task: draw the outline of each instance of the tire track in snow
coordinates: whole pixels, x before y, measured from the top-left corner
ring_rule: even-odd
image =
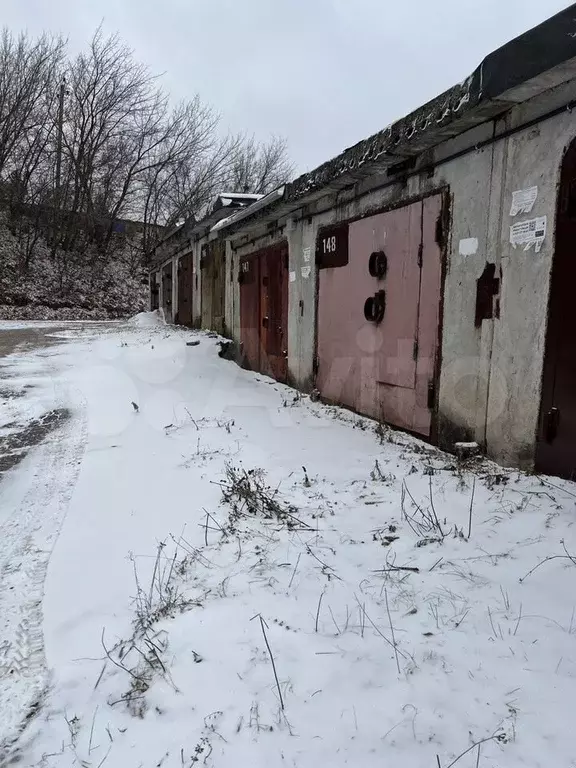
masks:
[[[85,410],[72,414],[66,426],[60,428],[29,455],[34,475],[31,485],[9,519],[0,528],[0,714],[0,765],[14,753],[17,741],[43,700],[49,681],[44,651],[42,604],[45,578],[50,557],[63,523],[76,482],[86,441],[87,425]]]

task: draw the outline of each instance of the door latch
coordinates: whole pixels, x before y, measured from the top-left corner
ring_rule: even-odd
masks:
[[[427,391],[427,406],[430,411],[434,410],[436,399],[436,389],[434,381],[429,381]]]
[[[548,443],[552,443],[557,436],[560,419],[560,410],[556,407],[552,407],[546,414],[544,428],[545,434],[545,438]]]
[[[266,316],[262,318],[262,327],[267,328],[268,328],[269,324],[269,318]]]

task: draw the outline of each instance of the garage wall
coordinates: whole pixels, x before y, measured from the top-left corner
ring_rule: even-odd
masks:
[[[238,259],[232,248],[231,244],[228,240],[226,244],[225,291],[225,322],[227,333],[232,339],[238,340],[240,331],[240,307],[239,294],[238,271]]]
[[[160,272],[156,271],[150,274],[150,279],[151,287],[150,285],[149,304],[149,310],[153,310],[162,306],[161,283],[161,276]],[[152,282],[155,286],[156,295],[156,303],[154,300],[152,293]],[[154,306],[155,302],[157,305],[157,307]]]
[[[201,328],[202,312],[202,271],[200,268],[201,251],[202,245],[206,240],[204,238],[193,242],[192,246],[193,256],[193,324],[195,328]]]
[[[442,357],[439,387],[438,422],[438,442],[448,448],[458,440],[484,442],[485,419],[490,373],[490,360],[494,320],[484,320],[479,328],[475,326],[477,280],[481,277],[488,262],[499,264],[499,219],[502,202],[499,187],[501,178],[500,159],[503,146],[495,144],[436,168],[434,180],[450,190],[450,229],[446,256],[443,315]],[[485,126],[474,139],[480,140],[489,136],[491,126]],[[458,151],[458,145],[442,149],[449,153]]]
[[[452,237],[445,289],[443,357],[440,393],[440,422],[442,443],[449,447],[453,440],[471,437],[486,446],[488,454],[503,463],[530,468],[533,464],[540,400],[549,287],[553,255],[557,188],[563,153],[576,133],[576,125],[569,112],[563,113],[498,142],[483,150],[451,162],[437,169],[435,177],[449,185],[452,199]],[[474,328],[477,280],[488,262],[494,264],[500,281],[499,317],[483,321],[480,328]],[[570,84],[550,92],[547,96],[521,106],[495,125],[498,133],[511,129],[552,109],[575,95],[576,87]],[[510,245],[510,224],[538,217],[547,216],[547,235],[539,252]],[[538,197],[531,212],[510,216],[513,191],[538,186]],[[478,252],[470,254],[471,246],[460,239],[469,237],[478,238]]]
[[[313,387],[316,328],[316,277],[315,248],[316,230],[311,221],[305,219],[300,221],[292,219],[287,224],[289,248],[289,307],[288,330],[288,360],[289,380],[302,390],[310,392]]]
[[[502,221],[500,244],[502,274],[501,319],[495,322],[492,357],[487,440],[489,452],[503,462],[531,467],[534,457],[534,444],[540,407],[542,368],[544,352],[549,289],[554,247],[554,234],[558,188],[563,154],[576,134],[576,124],[573,114],[565,110],[557,116],[507,139],[504,157]],[[539,253],[512,247],[509,241],[510,222],[524,220],[539,216],[547,216],[547,234]],[[530,214],[509,217],[512,191],[538,185],[538,197]],[[545,105],[550,109],[576,96],[576,87],[571,84],[550,93]],[[507,122],[510,127],[530,119],[537,113],[537,105],[528,103],[517,109]]]
[[[407,182],[362,195],[362,186],[339,196],[340,205],[324,213],[300,220],[289,235],[291,247],[291,268],[296,271],[295,283],[291,283],[290,366],[295,382],[304,388],[310,383],[314,357],[314,281],[301,278],[302,250],[309,245],[313,251],[320,226],[362,215],[444,189],[449,190],[450,224],[446,256],[443,307],[442,359],[438,411],[438,438],[441,445],[451,448],[456,440],[476,440],[487,447],[488,454],[505,463],[524,466],[532,465],[539,408],[549,283],[553,252],[556,191],[562,154],[576,133],[576,123],[568,111],[543,123],[437,167],[431,175],[412,176]],[[546,97],[519,107],[503,121],[480,127],[436,150],[436,158],[442,158],[490,136],[493,130],[499,133],[548,110],[569,97],[573,84],[550,92]],[[500,278],[499,317],[484,319],[477,328],[475,324],[477,282],[488,264],[494,264],[496,278]],[[509,241],[511,223],[546,215],[548,233],[539,253],[512,247]],[[510,217],[512,192],[538,185],[538,198],[531,213]],[[305,313],[300,319],[293,309],[304,299]],[[346,194],[361,194],[355,200],[346,200]]]
[[[446,195],[449,207],[445,247],[441,356],[437,422],[438,443],[450,449],[456,440],[475,440],[486,446],[488,454],[503,463],[530,467],[533,461],[539,409],[550,275],[554,248],[554,227],[557,187],[563,153],[576,134],[574,116],[565,110],[545,121],[450,161],[449,157],[540,116],[576,97],[576,85],[570,82],[514,109],[503,119],[480,126],[438,147],[425,161],[442,163],[433,169],[391,185],[388,176],[372,177],[347,190],[329,194],[277,221],[275,234],[266,234],[266,225],[253,224],[248,235],[235,232],[231,261],[287,237],[289,244],[290,281],[289,286],[288,366],[291,383],[308,392],[314,385],[316,322],[316,278],[315,249],[318,230],[323,226],[370,214],[440,192]],[[512,247],[509,241],[511,224],[546,215],[548,232],[539,252]],[[476,322],[477,287],[487,265],[493,265],[500,292],[494,298],[495,315]],[[510,216],[513,191],[538,186],[538,196],[531,212]],[[239,326],[238,299],[228,308],[237,339]],[[248,236],[254,241],[238,247],[239,238]]]

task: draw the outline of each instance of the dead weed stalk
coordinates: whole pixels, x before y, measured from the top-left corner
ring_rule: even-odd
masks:
[[[260,517],[264,519],[277,521],[290,530],[313,530],[311,526],[304,522],[297,516],[298,508],[282,499],[278,492],[278,488],[272,489],[265,481],[266,473],[261,469],[256,468],[248,470],[241,467],[237,468],[227,462],[225,466],[225,476],[223,481],[218,484],[222,491],[222,500],[230,507],[229,522],[226,532],[231,533],[235,532],[237,523],[244,517]]]
[[[539,568],[546,563],[556,559],[567,560],[576,566],[576,556],[571,554],[568,550],[563,539],[560,543],[561,543],[565,553],[564,555],[559,554],[546,557],[535,566],[522,577],[518,579],[521,584],[532,574]]]
[[[134,556],[129,555],[133,563],[136,592],[134,599],[135,612],[132,635],[128,638],[119,641],[109,648],[105,641],[105,627],[102,631],[101,642],[107,660],[130,677],[130,686],[118,699],[109,701],[110,706],[124,703],[132,715],[143,718],[147,710],[146,695],[155,677],[160,675],[176,690],[166,660],[168,645],[168,634],[163,630],[157,630],[156,625],[163,619],[174,616],[202,603],[187,598],[181,593],[176,577],[183,574],[194,559],[187,553],[183,560],[178,560],[178,545],[169,556],[166,552],[166,542],[159,542],[149,585],[144,586],[139,576]],[[97,688],[104,673],[103,669],[96,683]]]
[[[430,507],[424,507],[417,503],[409,489],[405,480],[403,481],[401,495],[401,506],[402,514],[408,525],[419,539],[418,546],[436,542],[442,543],[446,535],[437,515],[433,499],[431,480],[430,476]],[[406,496],[407,494],[415,510],[411,512],[407,511]]]

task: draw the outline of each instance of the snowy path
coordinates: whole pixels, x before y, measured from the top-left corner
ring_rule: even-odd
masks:
[[[20,377],[34,377],[45,408],[69,408],[71,419],[0,482],[0,523],[11,535],[0,548],[4,585],[0,594],[0,649],[5,648],[0,684],[0,733],[8,733],[25,708],[41,697],[41,706],[12,750],[21,765],[42,768],[193,768],[357,766],[417,768],[576,767],[572,709],[576,690],[576,614],[574,610],[576,486],[552,479],[532,478],[483,462],[467,467],[409,437],[386,430],[346,412],[314,404],[285,387],[219,359],[214,339],[175,328],[134,326],[94,331],[42,357],[36,352],[13,361]],[[45,649],[38,632],[41,600]]]
[[[30,448],[31,454],[23,460],[21,471],[13,476],[5,475],[0,490],[0,758],[17,736],[30,714],[41,704],[48,678],[45,660],[42,623],[42,604],[44,584],[49,558],[63,521],[78,472],[86,435],[82,408],[70,413],[71,397],[58,386],[59,371],[44,351],[32,357],[18,355],[2,360],[1,376],[4,383],[3,434],[17,438],[12,441],[23,454]],[[34,345],[43,348],[42,339],[33,339]],[[40,446],[34,447],[35,438],[43,440]]]

